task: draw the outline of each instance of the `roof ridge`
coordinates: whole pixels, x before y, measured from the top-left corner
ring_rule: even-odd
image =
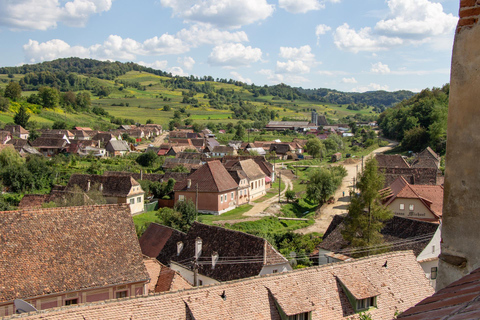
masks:
[[[63,207],[41,208],[24,208],[16,210],[4,211],[0,211],[0,214],[5,213],[11,213],[39,211],[58,211],[65,210],[71,208],[83,208],[88,209],[86,208],[103,207],[122,207],[129,208],[129,204],[125,203],[122,203],[118,204],[112,204],[90,205],[74,206],[68,207]]]

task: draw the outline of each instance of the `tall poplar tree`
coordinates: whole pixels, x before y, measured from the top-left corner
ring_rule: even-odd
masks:
[[[381,203],[381,197],[378,191],[383,188],[384,180],[384,176],[378,170],[378,164],[375,158],[370,158],[366,163],[363,172],[358,175],[357,186],[360,192],[359,195],[353,195],[348,210],[348,214],[344,221],[345,228],[342,232],[344,239],[350,243],[354,247],[371,247],[383,243],[383,237],[381,233],[384,223],[393,217],[393,213]],[[370,248],[356,255],[361,256],[382,252],[382,250]]]

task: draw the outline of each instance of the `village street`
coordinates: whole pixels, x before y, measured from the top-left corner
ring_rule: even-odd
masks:
[[[354,159],[349,159],[337,165],[343,165],[347,171],[347,176],[342,181],[341,185],[334,194],[335,202],[330,204],[327,203],[317,210],[314,224],[308,227],[302,229],[298,229],[293,232],[300,233],[304,234],[314,232],[324,233],[327,229],[335,215],[343,214],[347,213],[347,209],[350,201],[349,196],[350,190],[353,190],[353,180],[362,169],[362,160],[360,159],[352,160]],[[364,160],[364,162],[369,158],[375,156],[376,154],[383,153],[395,147],[399,143],[395,142],[390,142],[389,146],[378,148],[371,152]]]

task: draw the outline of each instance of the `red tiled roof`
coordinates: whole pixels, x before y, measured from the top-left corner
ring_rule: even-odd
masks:
[[[414,320],[436,320],[447,319],[451,320],[472,319],[480,319],[480,268],[473,271],[468,275],[456,281],[415,305],[401,314],[397,319]]]
[[[198,183],[198,192],[222,192],[235,189],[239,186],[238,185],[225,168],[220,161],[216,160],[214,161],[209,161],[193,173],[188,176],[186,180],[177,183],[174,188],[175,191],[187,190],[187,179],[191,179],[191,185],[195,187]]]
[[[155,223],[151,223],[143,234],[139,240],[140,246],[143,254],[149,257],[156,258],[164,248],[165,245],[171,237],[173,241],[172,245],[178,241],[182,240],[186,235],[185,233],[179,231],[172,228]]]
[[[354,319],[358,318],[336,277],[335,273],[361,273],[374,286],[379,289],[380,293],[377,298],[377,307],[367,311],[374,320],[393,319],[396,312],[403,312],[434,292],[422,269],[410,252],[397,252],[388,254],[382,254],[356,260],[301,269],[283,273],[273,274],[225,283],[149,296],[99,302],[46,310],[27,315],[13,316],[14,318],[31,319],[67,320],[76,319],[197,319],[281,319],[279,307],[288,311],[301,313],[311,311],[311,319]],[[310,304],[299,302],[298,299],[309,299]],[[388,260],[388,269],[382,266]],[[280,307],[275,301],[281,301]]]
[[[0,302],[22,299],[42,295],[51,294],[137,282],[142,282],[148,280],[130,211],[129,204],[116,205],[89,206],[24,210],[5,212],[0,212],[0,232],[1,236],[0,255]]]

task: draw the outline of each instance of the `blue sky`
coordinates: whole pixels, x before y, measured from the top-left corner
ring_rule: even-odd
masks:
[[[454,32],[458,17],[459,0],[201,0],[0,0],[0,66],[12,66],[74,56],[104,60],[132,61],[179,75],[210,75],[216,78],[229,78],[259,85],[283,83],[306,88],[329,88],[343,91],[398,90],[403,89],[418,91],[426,87],[441,86],[449,81],[450,63]]]

